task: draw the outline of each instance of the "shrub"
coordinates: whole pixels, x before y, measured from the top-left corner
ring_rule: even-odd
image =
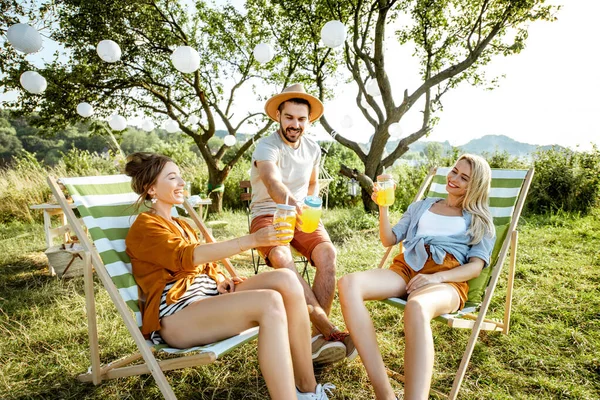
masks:
[[[508,169],[527,169],[531,166],[531,162],[527,162],[522,160],[517,157],[513,157],[506,151],[500,152],[496,151],[492,154],[485,152],[482,155],[488,162],[491,168]]]
[[[600,192],[600,152],[595,145],[591,152],[577,152],[562,148],[555,148],[545,151],[539,151],[534,154],[535,173],[526,205],[526,211],[537,214],[561,211],[588,214],[598,203]]]
[[[235,210],[245,210],[245,204],[240,200],[241,190],[239,184],[240,181],[250,179],[249,171],[251,167],[250,161],[242,159],[240,159],[234,166],[230,172],[225,182],[225,189],[223,195],[223,204],[224,208]]]

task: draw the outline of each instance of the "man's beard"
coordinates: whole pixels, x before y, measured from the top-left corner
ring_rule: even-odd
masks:
[[[284,137],[288,142],[293,143],[297,142],[301,137],[303,133],[303,129],[298,129],[288,128],[284,130],[282,125],[280,122],[280,130],[282,133]],[[290,138],[289,134],[288,136],[288,131],[294,132],[298,132],[298,136],[294,139]]]

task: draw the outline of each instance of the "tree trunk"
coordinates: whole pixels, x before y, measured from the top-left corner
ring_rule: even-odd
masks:
[[[361,188],[361,199],[362,199],[364,208],[366,212],[375,212],[378,210],[378,206],[372,201],[371,196],[373,189],[373,180],[367,175],[355,169],[352,169],[342,164],[341,163],[339,173],[342,175],[355,180],[358,181]]]
[[[212,202],[212,203],[209,207],[209,211],[212,213],[221,213],[223,209],[223,205],[224,183],[229,173],[229,169],[220,170],[208,164],[208,172],[209,176],[208,183],[208,195]]]

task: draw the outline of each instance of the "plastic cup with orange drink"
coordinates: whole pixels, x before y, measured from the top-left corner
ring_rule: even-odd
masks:
[[[275,213],[273,217],[273,224],[276,226],[275,230],[289,230],[294,231],[296,223],[296,210],[294,206],[283,204],[277,204]],[[292,236],[289,239],[285,239],[280,242],[284,243],[289,243],[293,238],[293,234],[291,235],[288,233],[276,234],[277,237],[281,237]],[[286,223],[291,226],[279,226],[278,223]]]
[[[306,233],[311,233],[315,231],[318,227],[322,213],[322,199],[317,196],[307,196],[304,200],[303,204],[302,213],[300,217],[302,224],[299,229]]]
[[[391,174],[382,174],[377,177],[376,188],[377,186],[376,198],[375,202],[380,206],[390,206],[394,203],[395,199],[395,182]]]

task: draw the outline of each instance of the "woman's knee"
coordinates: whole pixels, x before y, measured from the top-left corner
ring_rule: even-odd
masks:
[[[259,319],[263,320],[267,319],[272,320],[286,320],[286,314],[282,295],[276,290],[265,289],[258,292],[258,298],[256,303]]]
[[[420,322],[427,323],[431,320],[430,311],[426,304],[424,303],[422,298],[418,298],[414,299],[409,297],[406,304],[404,314],[405,312],[405,321],[410,322]]]
[[[296,273],[291,270],[287,269],[281,269],[272,272],[276,275],[275,283],[275,287],[280,294],[288,295],[292,295],[299,296],[303,297],[303,289],[301,284]]]
[[[338,293],[340,298],[340,302],[345,302],[349,298],[353,296],[362,296],[361,291],[360,284],[360,280],[357,273],[353,273],[345,275],[339,279],[337,283],[338,289]]]

